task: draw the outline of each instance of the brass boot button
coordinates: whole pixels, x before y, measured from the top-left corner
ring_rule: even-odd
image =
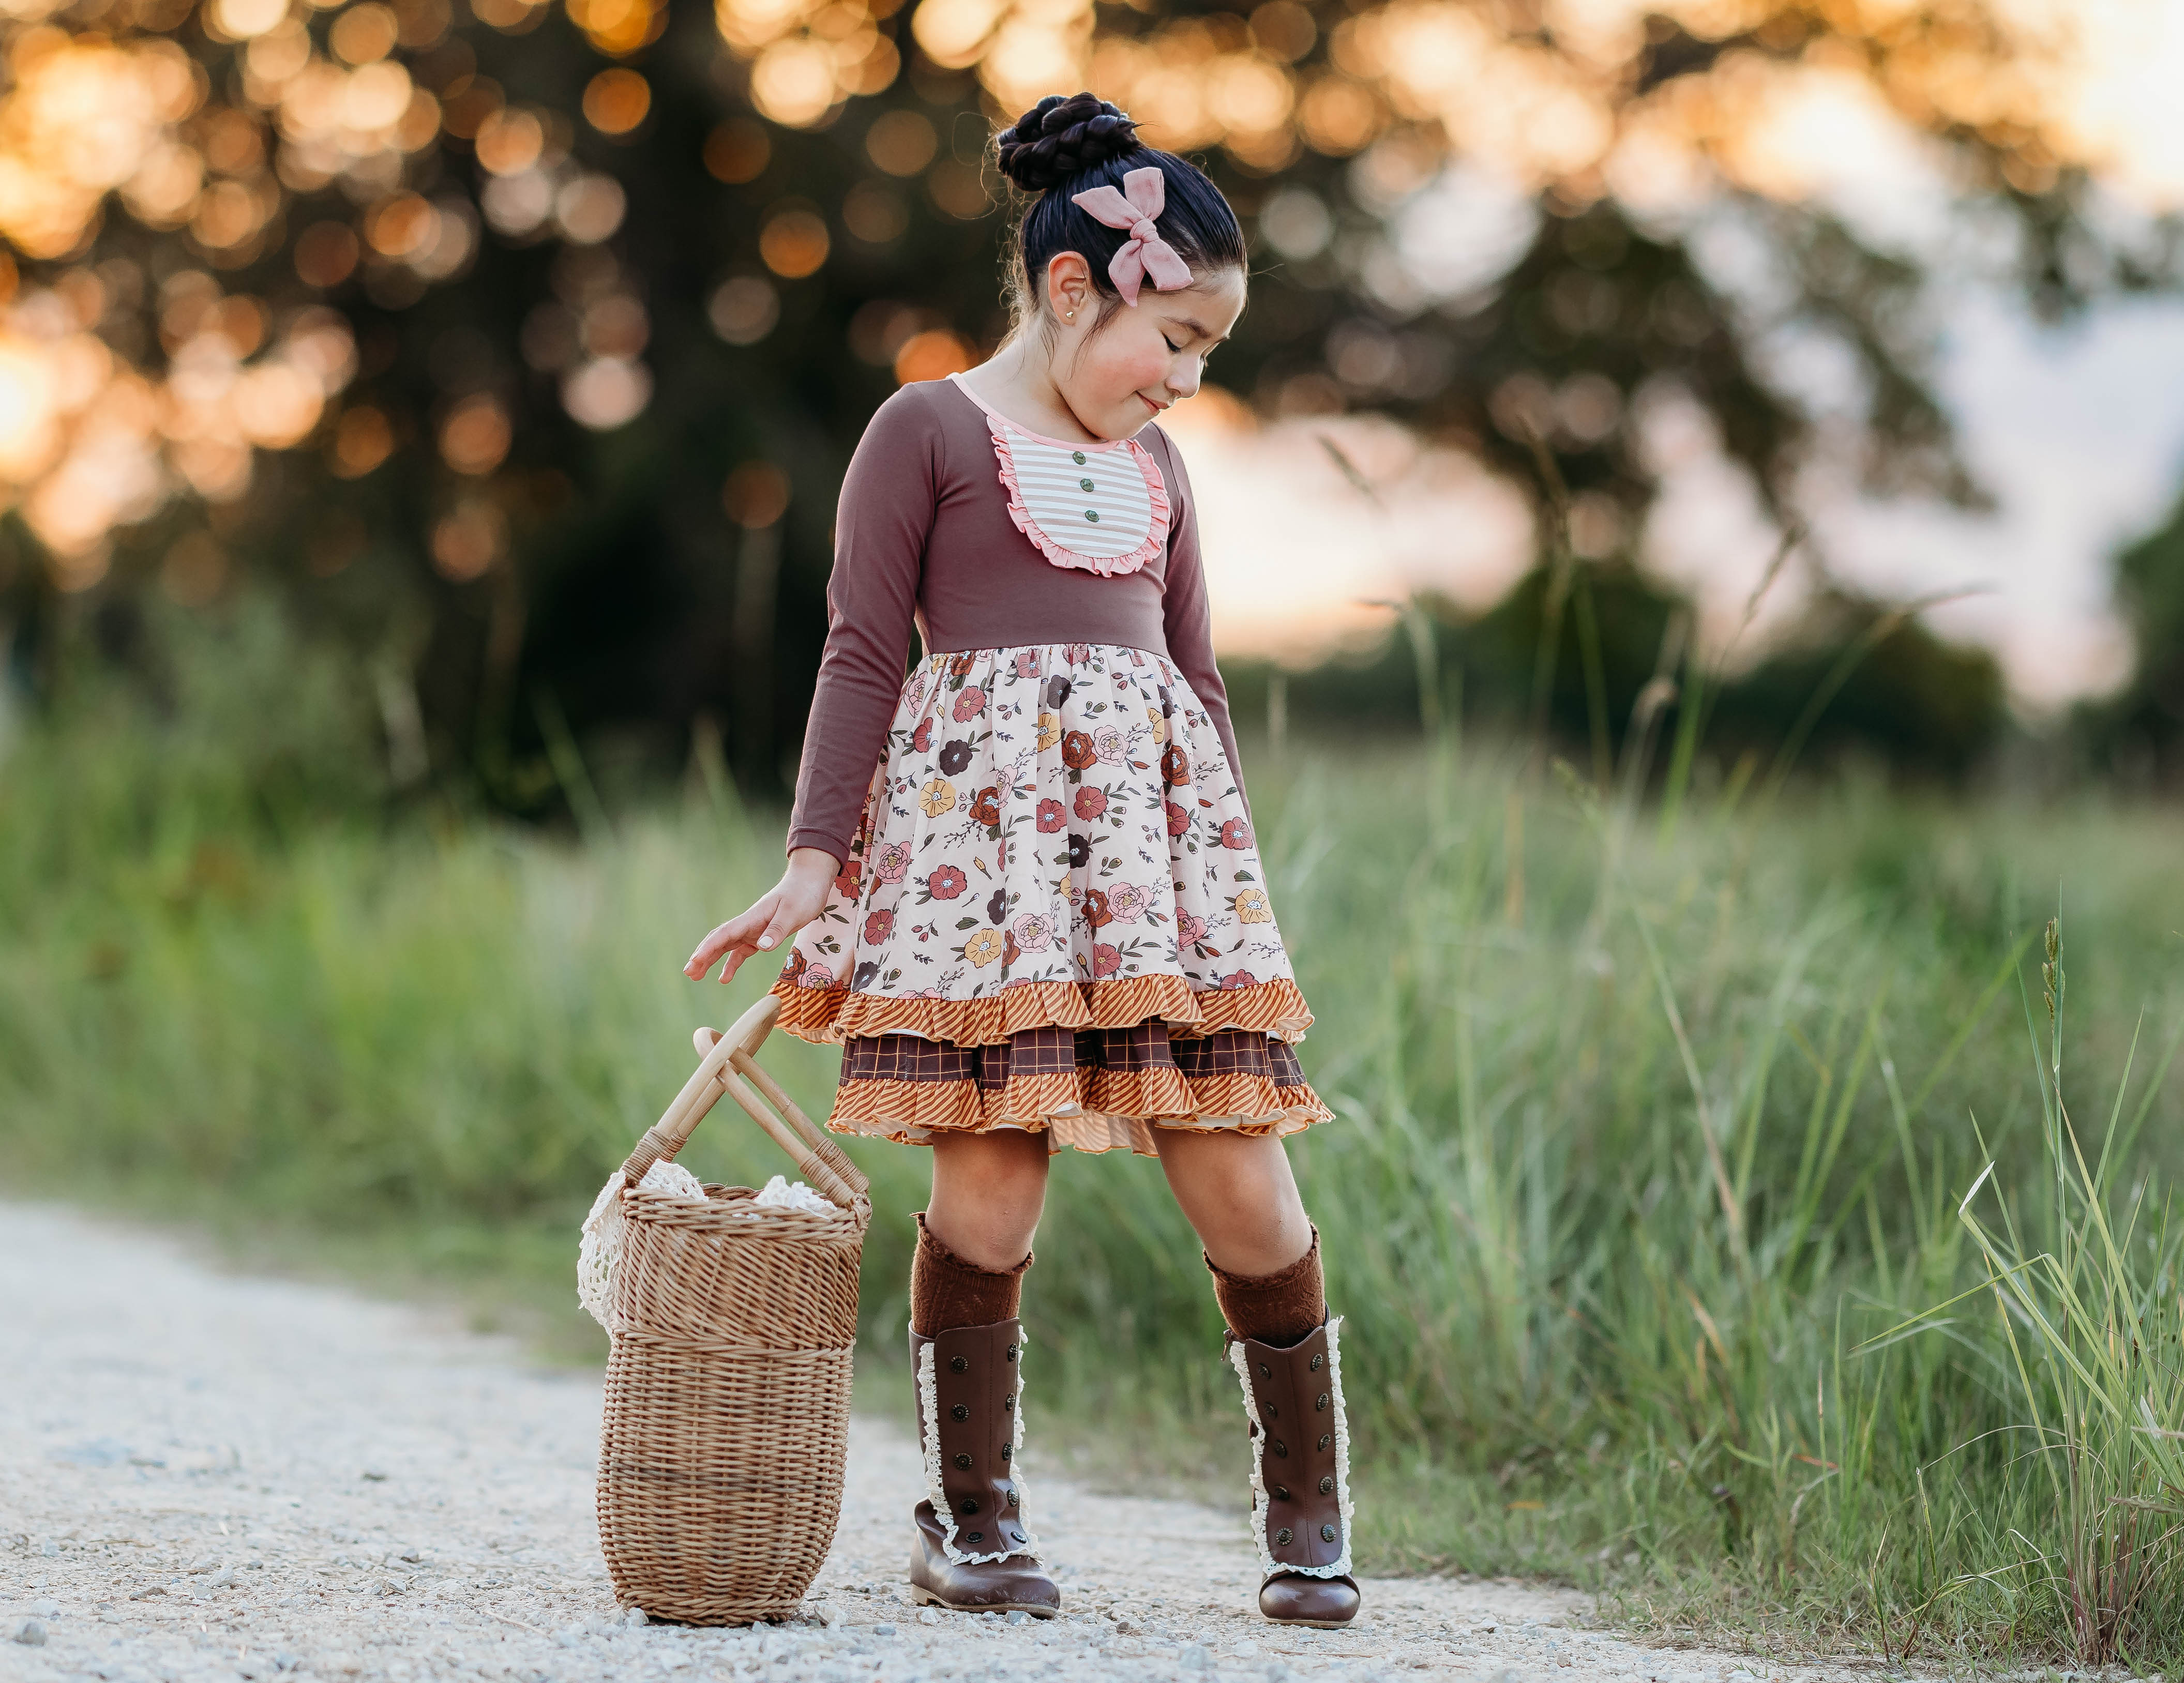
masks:
[[[1331,1494],[1334,1489],[1334,1480],[1331,1475],[1322,1477],[1318,1487],[1322,1494]]]
[[[1279,1458],[1285,1458],[1288,1452],[1284,1443],[1278,1439],[1270,1442],[1271,1451]]]
[[[973,1464],[973,1458],[968,1452],[960,1452],[953,1458],[955,1465],[960,1469],[968,1470]]]
[[[1331,1434],[1323,1434],[1318,1440],[1318,1447],[1323,1451],[1328,1448],[1332,1441]]]
[[[1318,1372],[1323,1366],[1325,1359],[1323,1354],[1315,1353],[1309,1363],[1309,1369],[1313,1372]]]
[[[1291,1499],[1290,1493],[1285,1486],[1276,1485],[1272,1487],[1271,1492],[1274,1499],[1286,1502]]]
[[[969,1412],[967,1406],[960,1403],[952,1407],[950,1410],[951,1418],[959,1422],[968,1420]]]
[[[1332,1542],[1336,1540],[1338,1534],[1335,1525],[1330,1524],[1323,1524],[1320,1529],[1320,1536],[1323,1541]]]
[[[1277,1546],[1287,1546],[1291,1542],[1293,1534],[1288,1527],[1283,1527],[1276,1532],[1274,1540]]]
[[[950,1364],[951,1371],[959,1374],[966,1373],[970,1366],[967,1357],[959,1354],[951,1358]]]
[[[1315,1401],[1315,1410],[1319,1411],[1323,1411],[1328,1408],[1329,1402],[1329,1393],[1319,1393]]]
[[[973,1515],[978,1512],[978,1502],[974,1498],[967,1497],[962,1499],[958,1505],[960,1512],[966,1516]]]

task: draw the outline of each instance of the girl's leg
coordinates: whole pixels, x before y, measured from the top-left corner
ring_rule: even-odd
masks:
[[[1061,1594],[1034,1555],[1013,1467],[1022,1336],[1017,1317],[1020,1287],[1043,1203],[1049,1159],[1045,1136],[1011,1129],[939,1138],[933,1147],[933,1191],[920,1226],[911,1281],[911,1346],[916,1378],[920,1439],[927,1458],[929,1491],[916,1508],[909,1578],[919,1602],[961,1610],[1056,1614]]]
[[[1317,1242],[1279,1137],[1170,1130],[1156,1131],[1163,1167],[1179,1205],[1201,1238],[1222,1310],[1235,1341],[1228,1347],[1252,1422],[1254,1513],[1264,1576],[1257,1600],[1262,1614],[1276,1622],[1339,1628],[1354,1618],[1361,1599],[1349,1566],[1346,1444],[1334,1328],[1329,1320]]]
[[[1015,1268],[1028,1252],[1042,1209],[1050,1161],[1045,1136],[1011,1128],[980,1134],[936,1137],[933,1146],[933,1187],[924,1224],[933,1237],[957,1256],[982,1269],[1005,1270]]]
[[[1245,1277],[1272,1276],[1302,1259],[1312,1244],[1312,1233],[1280,1138],[1174,1129],[1156,1129],[1155,1134],[1164,1172],[1178,1204],[1201,1240],[1209,1263],[1219,1272]]]

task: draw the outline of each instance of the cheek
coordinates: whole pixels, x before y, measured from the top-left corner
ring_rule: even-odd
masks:
[[[1169,360],[1167,350],[1157,332],[1124,320],[1115,324],[1094,345],[1084,360],[1085,383],[1094,394],[1106,401],[1120,401],[1135,392],[1154,386],[1165,377]]]

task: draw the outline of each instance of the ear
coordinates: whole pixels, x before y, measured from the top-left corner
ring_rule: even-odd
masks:
[[[1064,318],[1085,310],[1096,296],[1092,280],[1090,266],[1081,253],[1064,250],[1050,258],[1045,271],[1045,293],[1057,315]]]

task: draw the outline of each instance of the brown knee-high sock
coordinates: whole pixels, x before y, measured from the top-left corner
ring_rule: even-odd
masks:
[[[984,1269],[951,1252],[929,1231],[923,1212],[916,1216],[918,1237],[912,1264],[910,1290],[911,1327],[920,1336],[930,1337],[949,1330],[986,1325],[1015,1318],[1019,1309],[1022,1275],[1034,1260],[1030,1253],[1009,1270]]]
[[[1295,1262],[1271,1275],[1250,1277],[1229,1274],[1206,1259],[1213,1277],[1216,1297],[1228,1327],[1236,1336],[1280,1347],[1301,1342],[1323,1323],[1328,1316],[1318,1236],[1315,1225],[1308,1251]]]

